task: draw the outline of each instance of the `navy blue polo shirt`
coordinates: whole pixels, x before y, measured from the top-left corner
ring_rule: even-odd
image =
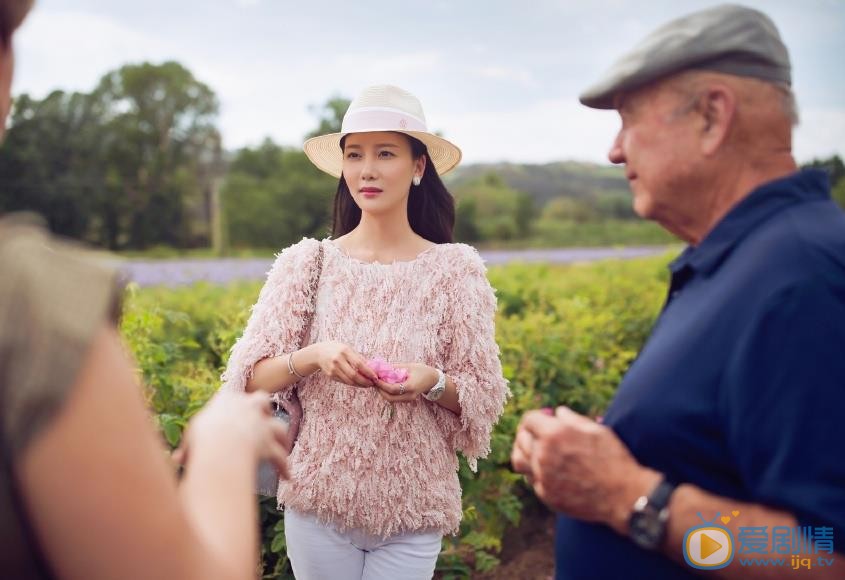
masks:
[[[689,482],[720,496],[778,507],[794,514],[802,526],[834,526],[834,548],[841,553],[845,547],[845,214],[830,199],[826,174],[815,170],[805,170],[759,187],[733,208],[697,247],[688,247],[670,266],[672,277],[667,301],[648,340],[622,382],[604,418],[640,463],[660,471],[676,482]],[[642,549],[606,527],[560,516],[557,523],[556,572],[557,579],[693,578],[693,569]]]

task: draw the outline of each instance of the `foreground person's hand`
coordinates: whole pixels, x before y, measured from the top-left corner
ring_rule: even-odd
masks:
[[[270,460],[284,479],[289,476],[287,462],[287,427],[273,416],[269,397],[267,393],[257,392],[247,394],[220,392],[213,397],[198,414],[194,416],[183,435],[181,444],[173,455],[174,460],[182,464],[188,464],[193,450],[205,445],[215,445],[215,441],[224,438],[236,441],[239,449],[243,449],[245,453],[254,453],[256,466],[260,460]]]

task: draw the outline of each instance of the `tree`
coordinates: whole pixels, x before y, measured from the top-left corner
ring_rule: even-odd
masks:
[[[633,210],[632,197],[630,192],[620,192],[612,190],[607,191],[599,190],[594,192],[590,199],[597,214],[596,219],[609,219],[638,220],[639,218]]]
[[[535,211],[532,199],[524,193],[513,189],[506,184],[498,174],[491,172],[453,188],[457,204],[456,226],[460,226],[459,233],[463,236],[477,236],[477,240],[502,240],[521,239],[528,236]],[[475,226],[470,225],[470,219]]]
[[[832,198],[842,207],[845,208],[845,162],[837,155],[826,159],[815,159],[802,166],[805,168],[810,168],[823,169],[828,173],[830,181]]]
[[[456,209],[454,233],[455,239],[460,242],[471,243],[481,240],[481,235],[477,223],[477,203],[474,198],[466,196],[456,201]]]
[[[832,197],[837,204],[845,210],[845,179],[840,179],[837,184],[833,187],[832,192]]]
[[[155,244],[169,244],[183,247],[208,242],[208,202],[213,180],[221,168],[221,139],[214,124],[218,106],[214,93],[177,62],[129,65],[106,74],[92,94],[55,92],[40,101],[23,94],[16,100],[6,144],[0,151],[0,171],[3,186],[0,195],[0,212],[27,209],[43,214],[53,231],[115,249],[146,247]]]
[[[824,159],[814,159],[802,166],[804,168],[813,168],[825,170],[829,175],[831,185],[834,186],[840,182],[845,176],[845,164],[841,158],[837,155],[832,156],[832,157]]]
[[[313,166],[301,150],[282,147],[268,139],[258,148],[245,148],[238,151],[230,166],[222,193],[229,238],[232,245],[271,248],[285,247],[300,240],[304,236],[322,237],[330,231],[331,203],[338,181]],[[317,117],[318,125],[306,138],[340,131],[342,119],[351,101],[335,95],[321,106],[311,108]]]
[[[578,223],[582,223],[593,221],[597,218],[597,212],[590,204],[583,200],[567,197],[558,197],[548,202],[542,211],[541,219],[555,221],[570,221]]]
[[[103,196],[103,173],[98,115],[94,102],[88,94],[55,91],[39,102],[25,94],[16,99],[7,139],[0,153],[0,174],[2,181],[0,192],[0,211],[35,211],[43,216],[52,230],[66,236],[90,239],[89,233],[97,222],[95,214],[98,200]]]
[[[315,168],[301,151],[284,148],[267,139],[260,147],[240,149],[232,162],[222,192],[229,238],[233,246],[246,246],[278,249],[299,241],[303,236],[322,237],[327,234],[330,216],[331,200],[337,183],[334,179]]]
[[[212,179],[221,166],[221,139],[215,124],[218,108],[217,98],[209,87],[194,78],[188,70],[175,61],[158,65],[149,64],[127,65],[104,76],[93,95],[102,111],[103,133],[108,146],[106,163],[113,173],[111,181],[115,183],[128,201],[127,213],[118,217],[128,235],[127,245],[141,249],[153,244],[168,244],[182,247],[208,241],[209,201]]]
[[[311,107],[311,111],[317,115],[319,120],[318,127],[306,135],[306,139],[316,136],[332,133],[340,132],[343,118],[351,102],[350,100],[340,96],[334,96],[328,100],[320,107]]]

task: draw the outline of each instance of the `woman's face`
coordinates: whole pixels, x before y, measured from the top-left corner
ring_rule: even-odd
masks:
[[[350,193],[362,212],[381,214],[406,207],[413,176],[422,176],[425,168],[425,155],[414,160],[409,139],[403,134],[391,132],[350,133],[344,140],[343,175]]]

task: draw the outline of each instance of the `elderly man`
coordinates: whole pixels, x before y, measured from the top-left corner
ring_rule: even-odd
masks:
[[[690,244],[670,266],[671,282],[666,303],[647,343],[622,382],[601,424],[561,407],[553,415],[532,411],[522,419],[512,454],[514,469],[525,474],[540,498],[559,513],[556,543],[556,578],[687,578],[709,568],[711,576],[727,578],[844,577],[845,513],[845,215],[831,202],[824,173],[798,170],[791,153],[791,129],[796,121],[788,53],[770,19],[758,11],[727,5],[692,14],[661,27],[612,67],[604,79],[580,97],[587,107],[618,110],[623,124],[608,154],[613,163],[624,164],[638,215],[659,223]]]

